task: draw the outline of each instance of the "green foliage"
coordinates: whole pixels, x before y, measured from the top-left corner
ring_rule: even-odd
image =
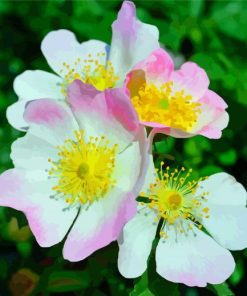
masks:
[[[163,160],[172,167],[184,166],[193,168],[195,177],[204,176],[223,171],[231,173],[246,186],[247,178],[246,164],[247,154],[246,134],[247,124],[247,68],[246,51],[247,29],[247,1],[206,1],[200,0],[176,1],[166,0],[148,1],[136,1],[138,17],[143,21],[157,26],[160,31],[160,42],[175,56],[175,64],[181,64],[181,58],[196,62],[205,69],[210,79],[210,88],[223,97],[229,106],[230,123],[220,140],[211,140],[201,137],[182,139],[167,138],[163,135],[156,135],[153,149],[156,164]],[[28,69],[50,70],[40,50],[40,43],[48,31],[64,28],[73,31],[81,42],[90,39],[98,39],[110,43],[111,37],[111,24],[115,17],[122,1],[111,1],[91,0],[79,1],[52,0],[48,1],[0,1],[0,23],[1,27],[0,40],[0,67],[0,173],[12,167],[10,156],[11,143],[23,134],[10,127],[6,119],[6,108],[18,99],[13,90],[13,80],[19,74]],[[154,265],[139,280],[128,280],[121,277],[117,270],[117,244],[113,244],[97,252],[84,261],[77,263],[70,263],[60,258],[62,243],[52,248],[41,249],[33,239],[27,236],[26,241],[11,240],[8,233],[10,220],[15,217],[18,221],[20,227],[27,226],[27,221],[22,213],[6,208],[0,208],[0,282],[0,295],[10,295],[9,286],[13,275],[23,267],[30,269],[41,277],[33,295],[51,295],[55,293],[62,295],[123,296],[127,295],[136,296],[166,295],[170,296],[187,295],[204,295],[204,291],[183,286],[178,289],[178,285],[166,281],[157,275]],[[246,257],[240,252],[237,267],[229,282],[236,295],[245,295],[242,289],[245,276]],[[229,296],[233,294],[227,284],[210,286],[209,295]]]

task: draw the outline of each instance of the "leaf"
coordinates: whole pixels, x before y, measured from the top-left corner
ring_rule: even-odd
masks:
[[[220,296],[235,296],[235,294],[229,289],[231,288],[229,288],[227,283],[221,283],[223,284],[213,285],[208,285],[207,288],[215,293],[215,295]]]
[[[80,272],[68,271],[56,271],[58,272],[53,272],[50,276],[48,282],[48,291],[53,292],[68,292],[72,291],[81,290],[89,286],[90,281],[89,273],[85,271]]]
[[[164,279],[157,275],[157,279],[156,279],[149,285],[150,287],[151,292],[156,296],[163,296],[165,290],[165,294],[171,296],[179,296],[180,294],[178,287],[178,284],[170,282]]]
[[[229,281],[233,286],[234,284],[234,286],[239,284],[239,282],[243,279],[244,275],[244,261],[241,259],[236,262],[236,267],[234,271],[234,272],[229,279]]]
[[[142,276],[136,283],[134,287],[133,291],[131,291],[129,295],[132,296],[154,296],[154,294],[152,294],[148,287],[148,279],[147,272],[145,272]]]

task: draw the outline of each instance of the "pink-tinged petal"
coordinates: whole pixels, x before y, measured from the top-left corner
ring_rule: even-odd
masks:
[[[217,110],[221,111],[225,110],[228,106],[224,100],[219,95],[214,92],[210,90],[207,90],[205,94],[200,100],[199,102],[202,104],[204,104],[209,105],[213,107]]]
[[[152,247],[152,243],[155,237],[156,232],[158,224],[156,219],[156,215],[153,211],[148,208],[144,206],[138,205],[138,212],[133,219],[128,222],[124,227],[121,235],[118,240],[119,248],[118,263],[118,267],[119,271],[124,277],[129,278],[133,278],[141,276],[145,271],[147,267],[147,261]]]
[[[194,100],[198,100],[203,97],[207,90],[209,85],[209,80],[207,75],[205,71],[196,64],[191,62],[187,62],[182,65],[180,70],[174,71],[171,77],[171,80],[174,81],[174,88],[179,91],[183,89],[188,94],[192,95],[194,99]]]
[[[80,44],[73,33],[67,30],[62,29],[62,30],[53,31],[48,33],[43,40],[41,45],[41,49],[48,63],[53,70],[61,76],[64,77],[67,73],[66,69],[63,65],[64,62],[69,65],[71,69],[74,68],[76,72],[82,73],[80,69],[83,67],[83,62],[85,58],[87,60],[89,53],[93,59],[98,59],[97,56],[98,53],[106,53],[107,44],[101,41],[93,40],[88,41]],[[104,66],[106,58],[106,55],[101,57],[100,61]],[[81,64],[75,64],[78,58],[81,60]]]
[[[109,244],[113,241],[117,239],[121,230],[128,220],[132,218],[136,212],[136,202],[134,196],[130,193],[124,193],[116,187],[113,191],[109,192],[109,195],[91,204],[87,209],[82,207],[76,221],[67,237],[63,251],[64,258],[73,262],[83,260],[97,250]]]
[[[230,252],[219,245],[210,237],[195,227],[189,232],[187,236],[183,234],[177,233],[173,227],[170,227],[167,232],[168,238],[165,242],[161,238],[158,244],[156,251],[156,259],[157,271],[161,276],[170,281],[178,283],[182,283],[188,286],[194,286],[205,287],[207,283],[214,284],[219,284],[223,282],[233,273],[235,266],[234,260]]]
[[[64,140],[70,138],[74,139],[74,131],[78,130],[78,126],[74,118],[72,113],[65,103],[60,102],[50,99],[41,99],[34,101],[30,102],[27,106],[24,115],[24,119],[31,125],[30,132],[40,138],[56,146],[64,143]]]
[[[139,125],[139,121],[138,116],[129,99],[129,98],[125,92],[121,89],[112,89],[106,91],[106,103],[109,110],[121,123],[126,129],[131,131],[135,131],[138,129]]]
[[[153,141],[154,136],[158,133],[164,134],[168,136],[171,136],[177,138],[188,138],[194,136],[194,134],[192,134],[185,132],[181,130],[176,129],[168,127],[161,127],[161,126],[157,124],[158,125],[153,125],[154,127],[149,135],[149,139],[151,144]],[[150,124],[149,126],[151,126]]]
[[[86,132],[85,136],[92,136],[97,137],[105,134],[112,143],[118,143],[120,149],[123,149],[134,140],[136,136],[143,127],[136,126],[136,119],[130,105],[126,101],[127,99],[124,93],[120,95],[120,90],[113,92],[99,92],[91,86],[85,84],[78,80],[76,80],[68,87],[68,101],[81,128],[85,130]],[[122,110],[122,115],[119,119],[119,110],[117,106],[118,105],[111,101],[121,99],[120,103],[123,108],[127,108],[127,110]],[[126,118],[129,109],[130,113],[130,119]]]
[[[63,99],[64,95],[62,94],[61,87],[62,79],[55,75],[44,71],[38,70],[33,71],[27,70],[21,74],[16,77],[14,81],[14,90],[18,97],[19,97],[19,101],[8,107],[7,112],[7,118],[10,124],[14,127],[19,130],[25,130],[29,127],[27,123],[24,119],[23,116],[27,102],[33,100],[42,98],[59,99]]]
[[[136,19],[136,11],[134,3],[129,1],[124,1],[120,10],[118,16],[117,20],[113,22],[112,27],[112,39],[109,58],[113,64],[115,72],[120,78],[119,82],[121,86],[121,84],[124,80],[126,75],[135,64],[144,59],[147,58],[150,53],[159,47],[159,41],[158,43],[159,34],[158,29],[154,26],[149,25],[143,23]]]
[[[41,171],[27,171],[19,169],[12,169],[3,173],[0,177],[0,186],[1,190],[0,195],[0,206],[10,207],[23,212],[26,216],[30,227],[38,243],[43,247],[48,247],[58,243],[63,239],[77,214],[77,209],[64,210],[67,206],[64,200],[56,200],[49,197],[52,195],[51,187],[52,187],[51,181],[48,180],[46,174]]]
[[[151,53],[149,57],[137,64],[134,68],[136,70],[141,70],[145,72],[145,77],[147,82],[151,82],[156,83],[160,82],[163,83],[169,81],[172,73],[174,69],[174,65],[172,60],[169,54],[163,49],[159,48]],[[128,79],[134,79],[132,72],[129,73],[130,78]]]
[[[247,192],[241,184],[237,182],[235,178],[226,173],[218,173],[211,176],[206,180],[200,182],[197,194],[201,194],[203,192],[208,192],[207,199],[208,201],[206,205],[209,209],[209,218],[205,218],[201,221],[204,226],[217,242],[221,244],[222,246],[232,250],[240,250],[247,247],[247,210],[246,206],[247,196]]]

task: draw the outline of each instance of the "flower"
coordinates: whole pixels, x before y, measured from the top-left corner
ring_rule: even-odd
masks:
[[[105,246],[117,238],[124,224],[135,214],[136,208],[135,197],[138,193],[142,185],[145,172],[145,167],[148,160],[146,133],[144,127],[139,126],[138,119],[132,113],[132,107],[125,95],[117,89],[100,92],[92,86],[83,84],[80,80],[75,80],[68,89],[68,102],[70,107],[65,103],[50,99],[43,99],[30,102],[25,109],[24,117],[30,126],[25,136],[13,143],[11,155],[15,168],[4,172],[0,177],[0,205],[10,207],[24,212],[28,220],[30,228],[39,244],[44,247],[48,247],[58,243],[66,237],[63,252],[64,257],[71,261],[81,260],[88,256],[96,250]]]
[[[139,203],[137,215],[124,226],[123,232],[119,239],[119,249],[118,265],[120,273],[127,278],[134,278],[139,276],[147,269],[147,261],[152,248],[152,242],[157,234],[156,263],[156,271],[164,278],[170,281],[193,286],[205,287],[207,283],[218,284],[226,280],[234,272],[235,264],[232,254],[227,250],[241,250],[247,247],[247,212],[246,203],[247,195],[243,186],[227,173],[218,173],[206,178],[202,178],[196,181],[191,180],[191,170],[180,169],[172,171],[168,166],[163,170],[161,162],[161,168],[158,172],[159,177],[152,173],[152,168],[149,170],[142,195],[146,203]],[[150,180],[151,184],[147,185]]]
[[[228,124],[229,116],[225,110],[227,106],[223,99],[214,92],[208,89],[209,84],[209,80],[205,71],[196,64],[191,62],[184,63],[179,70],[174,71],[173,61],[168,54],[161,48],[156,50],[145,60],[137,64],[134,69],[127,75],[126,86],[131,98],[132,103],[138,115],[140,120],[143,124],[154,128],[153,133],[159,132],[179,138],[190,137],[198,134],[210,138],[216,139],[221,137],[222,131]]]
[[[70,83],[76,79],[92,85],[97,89],[102,91],[106,89],[121,86],[126,77],[126,73],[138,62],[147,57],[151,52],[159,47],[158,36],[158,29],[154,26],[143,23],[136,19],[136,12],[134,3],[128,1],[124,1],[118,14],[118,18],[112,23],[112,37],[111,46],[101,41],[95,40],[90,40],[80,44],[73,33],[64,29],[51,32],[47,34],[42,42],[41,49],[49,65],[57,74],[53,74],[40,70],[33,71],[29,70],[17,76],[14,82],[14,89],[20,100],[7,109],[7,118],[11,125],[18,129],[23,130],[27,127],[27,123],[23,120],[23,112],[28,101],[43,98],[47,98],[64,100],[67,96],[67,88]]]

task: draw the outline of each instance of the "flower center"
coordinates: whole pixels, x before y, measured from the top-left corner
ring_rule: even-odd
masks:
[[[178,209],[180,206],[182,201],[182,197],[179,193],[175,192],[174,193],[170,193],[168,196],[167,200],[168,204],[169,205],[171,209]]]
[[[174,82],[170,81],[165,83],[158,87],[154,84],[150,84],[144,83],[140,88],[138,92],[134,94],[131,98],[132,103],[138,114],[141,121],[146,122],[154,122],[162,124],[173,128],[180,129],[184,131],[190,131],[196,123],[200,112],[200,103],[193,101],[193,96],[185,94],[185,90],[175,91],[173,83]],[[131,89],[129,91],[133,93]]]
[[[87,163],[81,163],[77,171],[77,176],[81,179],[85,179],[85,178],[87,175],[89,171],[89,167]]]
[[[72,67],[68,64],[64,62],[63,65],[63,69],[59,72],[64,75],[65,81],[61,84],[63,94],[66,95],[68,85],[76,79],[78,79],[85,83],[93,85],[97,90],[102,91],[109,88],[113,88],[116,84],[119,78],[115,73],[114,68],[110,60],[105,61],[105,53],[98,53],[94,59],[91,54],[88,54],[87,58],[82,61],[80,58],[77,59],[72,66]]]
[[[166,167],[164,172],[161,166],[165,163],[161,162],[160,170],[156,170],[160,176],[156,178],[156,183],[150,184],[149,189],[147,194],[141,193],[141,196],[146,197],[147,201],[146,205],[157,212],[158,216],[164,220],[160,235],[166,237],[166,232],[164,231],[166,227],[173,226],[182,233],[192,229],[192,225],[195,225],[200,228],[202,227],[200,222],[202,218],[209,218],[209,209],[205,205],[207,192],[205,192],[198,194],[197,190],[199,186],[198,183],[207,178],[201,178],[197,181],[193,180],[189,180],[193,169],[189,169],[187,174],[185,168],[182,167],[181,170],[176,169],[170,173],[170,167]],[[184,229],[183,222],[184,220],[188,220],[188,230]]]
[[[56,193],[55,196],[58,198],[64,198],[69,205],[88,204],[105,196],[108,191],[115,186],[115,181],[112,176],[115,165],[115,159],[117,147],[117,144],[110,146],[108,140],[106,140],[105,136],[98,138],[91,137],[87,143],[83,138],[84,132],[82,131],[75,131],[75,140],[66,140],[62,146],[58,146],[58,160],[54,161],[49,158],[49,162],[52,163],[52,167],[49,172],[49,176],[57,179],[57,185],[52,188]]]

